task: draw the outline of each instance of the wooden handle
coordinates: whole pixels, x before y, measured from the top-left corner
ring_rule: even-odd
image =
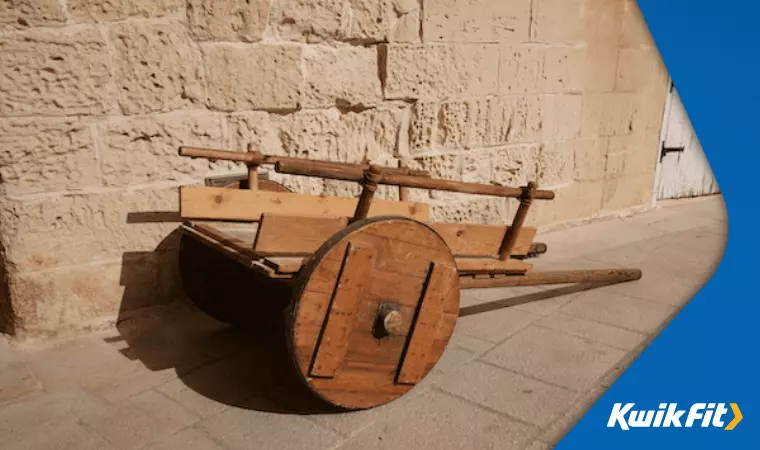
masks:
[[[243,153],[234,151],[193,147],[180,147],[179,152],[181,156],[206,158],[213,160],[222,160],[261,165],[275,165],[280,162],[301,164],[305,167],[317,167],[324,170],[333,172],[335,179],[344,179],[353,180],[357,177],[361,178],[365,170],[369,169],[370,164],[349,163],[317,160],[271,155],[265,155],[249,147],[248,153]],[[426,171],[407,168],[381,167],[383,171],[394,173],[424,177],[430,176]],[[339,178],[349,176],[354,178]]]
[[[460,277],[460,287],[464,289],[543,285],[581,283],[618,283],[637,280],[642,277],[641,269],[595,269],[593,270],[573,270],[561,271],[529,272],[524,275],[514,275],[490,278],[473,278],[465,276]]]
[[[519,188],[506,187],[447,180],[442,180],[390,172],[383,168],[377,184],[392,185],[414,188],[439,190],[481,195],[518,198],[522,196],[523,190]],[[275,166],[275,170],[281,173],[357,182],[362,181],[364,172],[356,172],[352,170],[332,168],[327,168],[317,165],[306,164],[300,161],[287,161],[281,160]],[[536,190],[532,198],[550,200],[554,198],[554,192],[545,190]]]

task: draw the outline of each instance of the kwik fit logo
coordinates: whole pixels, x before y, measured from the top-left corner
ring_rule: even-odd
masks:
[[[607,425],[608,429],[618,427],[626,431],[632,428],[676,428],[683,427],[687,428],[698,427],[705,428],[709,427],[720,428],[727,430],[733,430],[741,421],[743,417],[737,403],[730,403],[730,411],[724,403],[694,403],[686,409],[679,409],[678,403],[660,403],[657,410],[634,410],[635,403],[614,403]],[[730,420],[731,416],[729,410],[734,417]]]

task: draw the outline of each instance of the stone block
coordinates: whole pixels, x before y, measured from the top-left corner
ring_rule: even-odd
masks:
[[[39,432],[41,426],[50,426],[51,423],[63,421],[78,417],[85,411],[102,407],[105,402],[94,395],[81,389],[74,389],[64,393],[53,395],[46,395],[38,396],[4,406],[0,411],[0,431],[5,437],[23,430],[37,429]]]
[[[87,22],[91,21],[106,22],[122,20],[131,17],[140,17],[147,18],[178,14],[184,12],[185,2],[181,0],[155,0],[151,1],[139,0],[67,0],[68,10],[71,19],[77,22]]]
[[[546,42],[564,42],[583,40],[585,29],[584,13],[586,0],[538,0],[533,3],[533,8],[531,16],[531,39]],[[593,24],[597,27],[601,24]]]
[[[633,350],[644,341],[646,335],[632,331],[615,327],[583,318],[560,313],[549,315],[541,319],[535,325],[593,341],[624,350]]]
[[[538,182],[539,186],[547,187],[563,185],[572,181],[574,177],[575,161],[575,155],[578,145],[578,141],[564,141],[561,142],[542,144],[538,154]]]
[[[599,125],[599,136],[612,136],[628,134],[633,130],[633,122],[637,104],[637,95],[634,93],[606,93],[602,95]]]
[[[6,253],[5,262],[15,271],[23,272],[103,261],[113,261],[124,257],[125,252],[151,252],[159,246],[170,249],[174,241],[162,242],[178,226],[177,222],[153,223],[149,220],[139,223],[141,215],[162,214],[176,215],[178,208],[178,197],[176,189],[147,190],[119,193],[80,195],[71,195],[19,202],[6,202],[0,216],[2,225],[1,234]],[[79,270],[83,272],[94,269],[83,266]],[[48,275],[37,276],[43,278]]]
[[[574,179],[578,181],[590,181],[602,179],[605,175],[607,161],[608,143],[608,138],[601,137],[578,140],[575,147],[574,174]]]
[[[592,291],[587,291],[582,293],[576,298],[561,309],[562,313],[613,326],[620,327],[637,332],[648,334],[654,332],[662,324],[666,322],[673,313],[677,311],[676,307],[646,300],[633,298],[608,292]]]
[[[462,167],[461,180],[467,182],[480,183],[489,184],[493,179],[493,155],[490,149],[484,150],[475,150],[462,154]]]
[[[341,108],[373,106],[382,100],[382,92],[380,80],[378,73],[378,58],[377,49],[354,46],[336,48],[325,46],[308,46],[304,50],[305,78],[304,107],[323,108],[335,106]]]
[[[529,40],[531,6],[531,0],[494,1],[490,0],[467,0],[463,2],[455,0],[423,0],[423,18],[422,27],[424,42],[520,42]]]
[[[193,428],[187,428],[177,433],[160,440],[146,447],[145,450],[223,450],[223,447],[214,442],[211,438],[204,433]]]
[[[498,71],[494,70],[495,62],[499,60],[499,46],[494,44],[435,44],[413,45],[389,44],[386,49],[386,75],[384,95],[386,99],[442,99],[454,97],[483,95],[497,93]]]
[[[180,406],[157,392],[149,391],[126,401],[86,416],[82,420],[87,426],[117,448],[137,448],[175,433],[197,421],[197,417],[184,410]]]
[[[57,25],[66,22],[66,14],[64,4],[57,0],[21,0],[19,1],[7,1],[0,3],[0,25],[15,27],[35,27]]]
[[[488,408],[522,420],[540,427],[548,426],[559,412],[569,408],[578,394],[569,390],[543,383],[481,362],[476,361],[459,368],[450,376],[446,377],[439,385],[442,390]]]
[[[539,114],[540,120],[538,124],[541,140],[545,142],[571,140],[580,136],[582,127],[583,113],[583,99],[582,95],[566,94],[560,95],[545,95],[540,97],[540,110]]]
[[[605,180],[584,182],[574,182],[554,189],[556,196],[553,201],[534,202],[527,220],[528,226],[539,226],[567,222],[583,218],[587,218],[597,214],[601,207],[604,193]]]
[[[226,448],[265,448],[270,446],[272,442],[277,442],[279,447],[291,449],[328,448],[336,447],[341,439],[336,433],[320,426],[314,422],[301,416],[258,411],[252,409],[238,408],[232,408],[222,413],[205,420],[195,427],[204,431],[216,441],[222,444]]]
[[[88,121],[66,118],[48,118],[22,119],[0,119],[0,171],[6,194],[12,196],[67,189],[75,189],[100,186],[96,153],[93,125]]]
[[[498,224],[502,225],[507,221],[508,215],[507,199],[503,198],[477,197],[471,195],[469,200],[450,201],[443,203],[434,203],[430,205],[431,209],[430,213],[432,221],[448,223]]]
[[[625,355],[624,351],[551,330],[534,326],[529,326],[484,356],[482,360],[527,376],[577,391],[587,390]]]
[[[640,91],[657,86],[666,86],[668,81],[668,73],[656,49],[651,50],[634,48],[624,48],[619,51],[619,56],[616,82],[615,87],[615,91],[625,92]]]
[[[395,20],[403,14],[393,5],[402,3],[391,0],[358,0],[338,1],[334,0],[319,2],[307,0],[282,0],[273,4],[274,29],[282,39],[310,42],[317,42],[333,40],[361,43],[374,43],[384,41]]]
[[[232,168],[232,163],[215,163],[205,159],[194,159],[178,156],[178,148],[183,145],[218,148],[222,145],[222,116],[202,111],[195,112],[175,112],[160,115],[109,119],[101,125],[103,146],[101,153],[102,175],[105,184],[122,186],[164,181],[195,181],[206,175]]]
[[[522,145],[518,146],[511,146],[492,150],[491,154],[493,171],[492,181],[497,184],[510,187],[524,186],[530,181],[536,181],[540,176],[540,147],[537,145]]]
[[[539,79],[538,88],[542,93],[558,93],[579,92],[583,90],[587,56],[586,49],[573,47],[549,47],[544,50],[544,60],[542,73]]]
[[[654,48],[655,45],[645,20],[642,15],[638,3],[634,0],[624,0],[621,42],[621,47],[626,48],[636,47],[639,48]]]
[[[421,395],[402,410],[382,418],[373,426],[367,428],[344,443],[346,448],[358,448],[372,450],[395,448],[445,448],[454,450],[477,449],[499,449],[510,450],[523,448],[537,431],[535,428],[460,399],[438,391],[428,391]]]
[[[212,108],[224,111],[267,109],[296,109],[299,105],[302,92],[303,77],[301,59],[301,47],[286,45],[255,45],[235,46],[222,44],[204,46],[204,61],[207,75],[209,104]]]
[[[183,24],[178,21],[170,21],[146,22],[141,21],[116,24],[108,28],[114,51],[114,56],[116,79],[119,89],[119,102],[124,112],[130,114],[173,110],[195,105],[200,106],[205,102],[204,81],[200,52],[190,38]]]
[[[462,333],[468,336],[492,343],[499,343],[503,341],[540,318],[540,316],[521,310],[510,308],[504,308],[490,311],[486,314],[477,314],[472,316],[459,318],[456,328],[457,333]]]
[[[115,106],[107,44],[98,29],[89,26],[63,29],[37,29],[0,37],[0,67],[4,67],[4,81],[0,89],[0,114],[8,116],[37,114],[50,115],[76,115],[103,114],[112,110]]]
[[[645,172],[617,177],[607,178],[604,183],[603,209],[612,211],[630,208],[636,206],[648,206],[651,204],[655,180],[654,177],[654,172],[648,173]]]
[[[81,450],[101,450],[111,448],[108,443],[95,433],[85,428],[74,420],[64,420],[64,421],[52,424],[47,424],[38,428],[25,429],[18,435],[14,436],[9,444],[13,447],[26,449],[69,448]]]
[[[584,34],[583,38],[589,46],[600,45],[604,45],[617,47],[619,45],[622,26],[624,1],[594,0],[586,0],[584,7]]]
[[[606,44],[598,45],[590,45],[585,51],[585,62],[582,75],[583,80],[582,87],[584,93],[601,93],[611,91],[614,89],[617,76],[617,66],[619,47]]]
[[[261,40],[262,36],[267,25],[269,10],[269,0],[190,0],[187,5],[187,15],[190,32],[197,39],[203,41],[238,41],[253,42]]]
[[[62,335],[91,326],[102,327],[104,318],[113,320],[119,310],[132,309],[166,302],[156,276],[156,266],[151,254],[144,257],[130,258],[121,261],[83,266],[78,266],[52,271],[17,273],[10,276],[9,288],[14,310],[19,321],[16,325],[29,337],[41,337]]]
[[[546,48],[538,45],[524,44],[514,44],[501,47],[499,71],[499,89],[500,93],[508,94],[523,93],[532,93],[539,91],[539,80],[542,79],[544,67],[544,60],[546,53]]]
[[[395,12],[399,15],[389,32],[388,37],[389,42],[410,43],[421,43],[420,28],[420,16],[421,14],[418,1],[414,0],[401,0],[394,4],[398,7]],[[402,8],[397,6],[403,4]]]
[[[227,147],[245,149],[249,142],[253,142],[264,153],[334,161],[353,162],[374,161],[394,154],[398,140],[399,130],[402,118],[402,109],[393,107],[385,109],[371,109],[360,112],[348,112],[342,113],[336,109],[303,111],[287,115],[273,115],[264,116],[259,113],[245,113],[230,115],[229,120],[229,134],[231,138]]]
[[[637,132],[651,132],[660,133],[664,117],[665,104],[666,104],[669,86],[666,78],[662,83],[657,83],[652,85],[647,89],[637,92],[635,109],[633,117],[632,131]]]
[[[607,158],[606,176],[610,178],[647,173],[654,173],[656,168],[657,160],[659,153],[659,133],[653,132],[648,133],[634,133],[629,135],[619,136],[613,136],[609,138],[609,142]]]

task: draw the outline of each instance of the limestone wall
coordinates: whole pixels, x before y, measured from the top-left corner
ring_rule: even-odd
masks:
[[[98,325],[121,311],[166,302],[181,294],[175,265],[177,187],[235,167],[177,157],[179,144],[244,150],[251,141],[266,153],[394,165],[400,157],[443,178],[517,185],[532,179],[558,192],[555,202],[537,204],[531,222],[543,225],[591,217],[636,207],[649,206],[668,76],[633,0],[15,0],[0,4],[0,228],[4,283],[0,315],[4,331],[44,335]],[[515,207],[506,200],[414,191],[414,198],[431,202],[438,220],[505,223]],[[348,195],[357,191],[344,183],[288,179],[287,184],[303,192]]]

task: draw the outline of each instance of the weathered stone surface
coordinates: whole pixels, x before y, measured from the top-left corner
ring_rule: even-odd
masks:
[[[441,99],[471,95],[485,95],[497,92],[498,78],[494,65],[499,58],[499,46],[492,44],[435,44],[413,45],[389,44],[386,48],[386,66],[385,97],[389,99]]]
[[[423,5],[424,10],[422,28],[424,41],[469,42],[516,42],[527,41],[529,37],[531,6],[531,0],[512,0],[508,1],[474,0],[461,1],[455,0],[424,0]]]
[[[623,19],[621,39],[621,44],[622,48],[637,47],[651,48],[655,47],[651,34],[639,8],[638,3],[634,0],[627,0],[624,2],[623,15]]]
[[[602,95],[601,100],[601,105],[596,105],[595,107],[601,106],[599,120],[598,119],[599,130],[598,134],[602,136],[610,136],[628,134],[633,130],[633,120],[636,109],[637,97],[636,93],[607,93]]]
[[[646,133],[641,132],[623,136],[614,136],[609,138],[609,145],[608,149],[606,174],[608,178],[645,173],[649,172],[654,173],[658,157],[657,146],[659,139],[659,133],[654,132]]]
[[[84,114],[102,114],[112,109],[115,94],[112,87],[107,44],[96,28],[68,28],[64,30],[39,29],[0,37],[0,65],[3,69],[3,82],[0,88],[0,115],[15,115],[42,114],[49,115]]]
[[[105,185],[130,185],[161,181],[194,181],[215,171],[224,170],[233,167],[228,163],[213,163],[205,159],[194,159],[178,156],[178,148],[183,145],[219,148],[222,143],[222,116],[211,113],[198,111],[199,112],[176,112],[148,117],[120,118],[109,119],[102,125],[103,147],[101,154],[102,175]]]
[[[658,83],[645,90],[637,92],[635,111],[633,115],[632,130],[634,132],[644,131],[645,132],[659,132],[661,130],[664,117],[664,111],[669,89],[669,83]]]
[[[0,119],[0,175],[6,194],[11,196],[66,189],[75,189],[100,185],[94,139],[93,126],[90,122],[74,119],[38,118],[34,119]]]
[[[539,146],[535,145],[527,145],[525,146],[512,146],[493,150],[491,155],[493,168],[493,182],[505,186],[510,186],[514,187],[526,185],[528,181],[536,181],[539,176],[538,167],[540,151]]]
[[[614,89],[617,73],[618,47],[609,45],[592,45],[587,48],[585,52],[585,63],[583,69],[583,79],[582,88],[585,93],[599,93],[611,91]]]
[[[508,216],[507,199],[503,198],[483,197],[470,196],[468,199],[457,202],[448,202],[441,204],[431,203],[431,220],[439,222],[450,223],[496,224],[504,224]]]
[[[532,34],[531,39],[540,41],[555,42],[577,41],[582,39],[585,31],[584,12],[586,0],[535,0],[533,4],[533,8],[531,16],[532,21],[530,29]]]
[[[552,93],[579,92],[583,89],[586,64],[586,49],[573,47],[553,47],[547,48],[544,52],[544,63],[541,77],[539,81],[539,90],[543,93]]]
[[[274,28],[282,39],[315,42],[330,40],[352,41],[366,43],[383,41],[386,37],[394,19],[399,16],[393,0],[332,0],[317,2],[306,0],[282,0],[274,3]]]
[[[574,165],[577,141],[565,141],[561,142],[543,144],[540,149],[538,157],[538,182],[540,186],[549,187],[561,185],[572,181],[574,173]]]
[[[7,201],[0,213],[2,228],[0,235],[6,252],[5,261],[14,271],[32,271],[122,258],[126,252],[151,252],[161,244],[161,248],[177,246],[173,240],[163,241],[178,226],[178,197],[176,189],[146,190],[123,193],[73,195],[21,202]],[[163,218],[165,222],[149,222],[149,218]],[[171,217],[176,218],[177,222],[171,223]],[[93,270],[82,267],[82,271]]]
[[[453,155],[441,155],[418,157],[407,165],[411,168],[427,171],[434,178],[453,180],[460,180],[462,176],[462,156],[458,154]]]
[[[596,180],[604,178],[606,168],[608,144],[608,138],[601,137],[599,138],[593,138],[578,140],[575,149],[574,174],[574,179],[580,181],[587,181]]]
[[[257,45],[234,46],[230,45],[207,45],[204,50],[208,89],[209,104],[213,108],[226,111],[262,109],[293,109],[299,106],[303,80],[301,64],[301,48],[297,46]]]
[[[254,42],[260,40],[267,24],[270,1],[264,0],[190,0],[187,5],[187,14],[190,30],[194,37],[203,41],[215,40],[220,41],[239,41]]]
[[[589,217],[599,212],[604,192],[604,180],[585,182],[576,182],[553,188],[557,197],[555,201],[548,201],[534,202],[527,221],[530,226],[537,226],[561,223]]]
[[[154,111],[166,111],[204,103],[203,73],[200,53],[194,45],[180,22],[175,21],[161,22],[126,22],[114,25],[109,30],[110,38],[114,46],[117,81],[119,88],[121,108],[128,114],[144,113]]]
[[[452,149],[473,148],[502,145],[509,143],[533,142],[539,139],[543,125],[541,121],[542,107],[541,98],[537,96],[515,97],[508,96],[436,103],[432,102],[416,102],[412,109],[409,130],[409,149],[412,154],[432,149]]]
[[[97,21],[115,21],[125,19],[129,17],[156,17],[181,13],[186,3],[182,0],[154,0],[150,1],[138,0],[67,0],[69,14],[73,20],[78,22]]]
[[[521,93],[529,93],[536,92],[543,73],[545,52],[545,47],[528,44],[522,44],[520,45],[510,45],[501,47],[499,73],[499,91],[506,94]]]
[[[421,42],[420,29],[420,16],[421,14],[418,1],[414,0],[397,0],[394,4],[395,11],[399,16],[392,25],[388,35],[388,42],[411,43],[417,43]]]
[[[617,76],[615,87],[615,91],[640,91],[655,86],[666,85],[668,80],[668,73],[657,51],[656,50],[628,49],[621,49],[619,53]]]
[[[6,25],[14,27],[34,27],[60,24],[66,21],[66,16],[63,3],[57,0],[17,0],[13,1],[5,1],[0,4],[0,25]]]
[[[304,107],[327,107],[336,106],[341,107],[372,106],[382,101],[382,92],[380,80],[378,73],[378,58],[377,49],[354,46],[336,48],[325,46],[307,47],[304,52],[305,74],[306,79],[304,97]]]
[[[604,210],[619,210],[639,206],[647,206],[651,204],[654,184],[654,172],[649,173],[641,173],[617,177],[607,178],[604,183],[604,194],[602,206]]]
[[[603,45],[612,46],[617,46],[620,41],[621,30],[622,26],[624,1],[594,0],[586,0],[584,7],[584,34],[583,38],[589,46]]]
[[[229,130],[230,140],[227,147],[245,149],[250,141],[265,153],[316,159],[351,162],[374,161],[394,154],[396,147],[402,115],[401,108],[389,108],[342,113],[335,109],[316,111],[302,111],[287,115],[256,113],[247,113],[235,114],[229,117]]]
[[[10,292],[14,309],[22,320],[18,325],[30,336],[39,336],[64,334],[77,328],[86,328],[89,322],[92,326],[101,326],[104,319],[115,319],[115,314],[125,305],[135,308],[166,302],[156,278],[157,269],[151,254],[144,257],[128,258],[124,260],[93,265],[79,266],[51,271],[12,274],[10,281]]]
[[[570,140],[577,137],[581,134],[582,120],[583,99],[581,95],[547,95],[540,98],[540,137],[543,142]]]

